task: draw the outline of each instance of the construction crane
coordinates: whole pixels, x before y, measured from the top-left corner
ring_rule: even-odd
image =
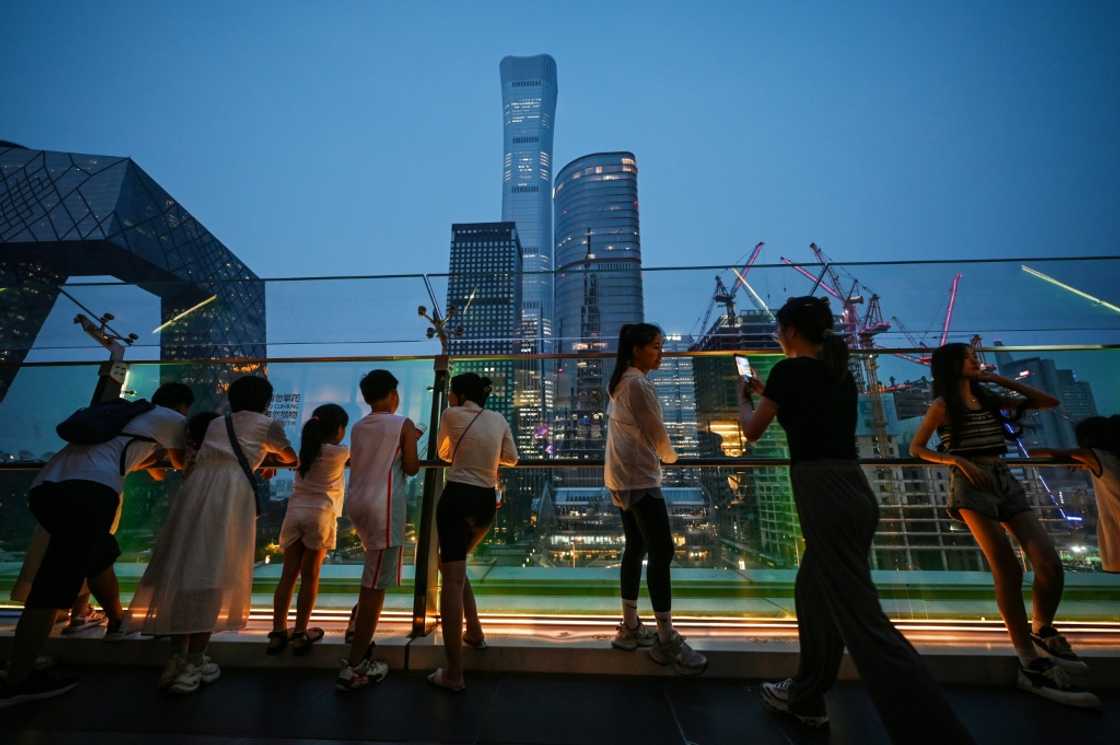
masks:
[[[734,300],[740,286],[745,286],[761,309],[766,310],[765,304],[747,282],[746,276],[761,254],[765,242],[758,242],[741,270],[732,267],[731,271],[735,274],[735,280],[729,290],[720,275],[716,275],[716,287],[709,305],[704,315],[694,336],[701,338],[707,334],[712,314],[717,304],[723,305],[725,314],[729,324],[733,323],[736,315]]]
[[[963,275],[960,273],[956,273],[951,283],[946,309],[942,321],[940,334],[936,347],[944,346],[948,341],[955,305],[957,301],[960,283]],[[908,342],[914,347],[925,349],[930,348],[924,338],[920,338],[907,329],[897,316],[892,316],[893,323],[904,335]],[[898,355],[927,366],[930,361],[930,354],[924,354],[916,358],[906,355]]]

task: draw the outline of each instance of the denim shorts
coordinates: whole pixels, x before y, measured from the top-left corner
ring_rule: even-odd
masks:
[[[961,521],[959,510],[968,509],[990,519],[1005,523],[1011,520],[1014,516],[1031,510],[1025,491],[1021,483],[1014,478],[1006,464],[1001,461],[986,463],[972,461],[975,465],[987,474],[993,486],[990,491],[982,490],[973,485],[959,470],[954,469],[951,476],[948,509],[949,516]]]

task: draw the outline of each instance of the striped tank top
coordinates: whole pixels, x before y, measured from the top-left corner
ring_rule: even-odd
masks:
[[[987,408],[980,410],[966,410],[959,433],[959,442],[955,441],[951,426],[947,423],[938,427],[938,433],[941,439],[941,449],[952,454],[965,456],[1002,455],[1007,452],[1007,442],[1002,420]]]

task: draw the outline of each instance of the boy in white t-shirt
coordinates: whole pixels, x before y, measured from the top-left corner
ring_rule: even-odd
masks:
[[[344,691],[353,690],[384,679],[389,669],[385,663],[371,659],[372,641],[387,589],[399,585],[407,506],[405,490],[406,477],[417,473],[420,465],[417,450],[418,431],[412,421],[395,413],[400,403],[397,379],[386,370],[373,370],[362,379],[360,385],[363,397],[372,409],[370,414],[357,422],[351,430],[351,470],[346,499],[346,512],[365,549],[365,558],[354,634],[349,656],[336,680],[336,688]]]
[[[77,681],[34,670],[34,661],[46,642],[57,610],[71,607],[85,579],[109,617],[110,629],[118,627],[123,617],[116,577],[111,568],[121,552],[111,531],[117,513],[125,474],[151,466],[153,453],[163,448],[174,467],[181,468],[185,443],[185,416],[194,400],[192,390],[181,382],[161,385],[151,400],[155,407],[129,421],[121,434],[106,442],[93,445],[68,444],[50,459],[33,482],[29,495],[30,509],[51,538],[34,580],[16,630],[7,679],[0,689],[0,708],[61,695],[77,685]]]

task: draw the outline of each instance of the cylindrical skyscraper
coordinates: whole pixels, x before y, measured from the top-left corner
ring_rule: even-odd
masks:
[[[555,331],[558,351],[614,351],[622,324],[644,321],[636,160],[629,151],[589,154],[571,162],[558,173],[555,185],[556,316]],[[606,385],[612,363],[608,359],[564,360],[557,378],[556,418],[559,450],[567,457],[602,458],[605,431]]]

